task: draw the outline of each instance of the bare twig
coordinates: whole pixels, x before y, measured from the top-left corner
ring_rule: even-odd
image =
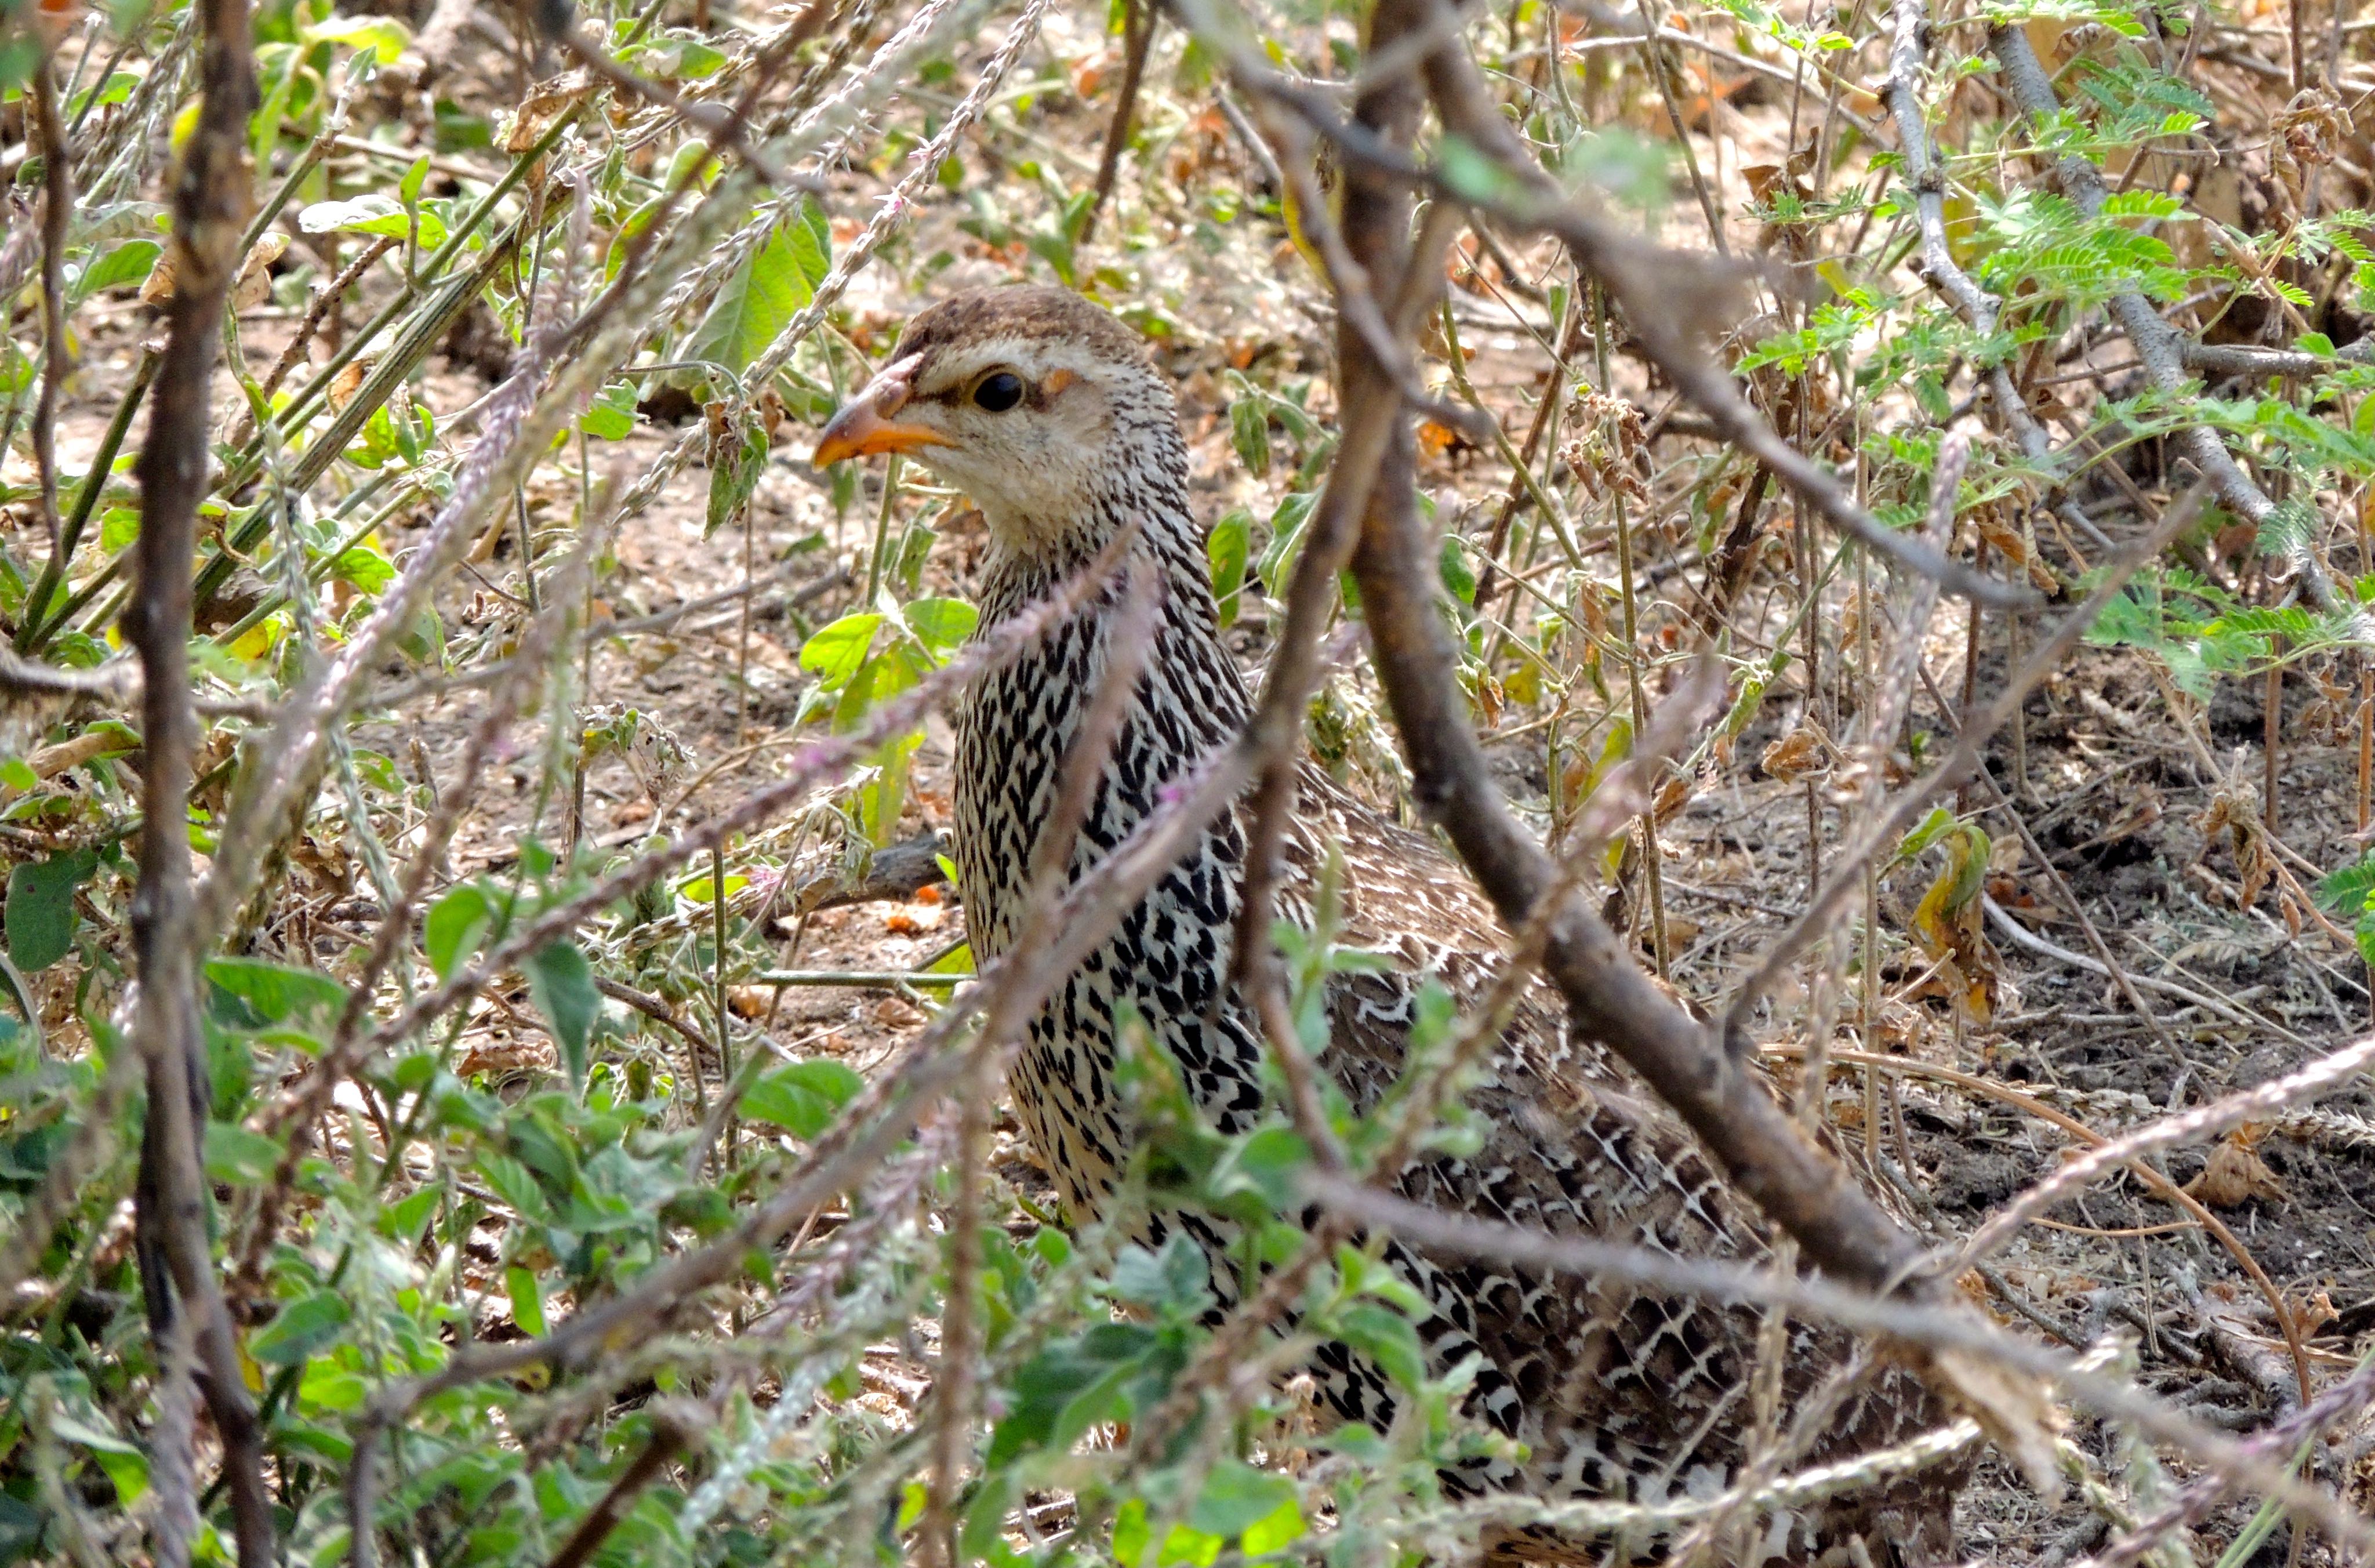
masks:
[[[174,196],[171,248],[176,281],[152,417],[138,466],[144,514],[133,552],[135,592],[123,630],[141,659],[144,809],[132,927],[140,981],[132,1037],[146,1066],[148,1090],[137,1225],[152,1332],[163,1339],[178,1315],[187,1314],[230,1490],[242,1568],[272,1568],[276,1559],[273,1505],[264,1484],[261,1434],[212,1256],[200,1142],[206,1124],[206,1060],[198,1032],[197,961],[204,937],[192,895],[187,801],[196,739],[189,661],[197,504],[205,492],[209,449],[209,395],[225,303],[240,255],[238,242],[252,197],[246,159],[246,123],[257,100],[246,0],[201,0],[203,105],[184,148]]]
[[[1089,203],[1081,223],[1078,243],[1084,247],[1093,236],[1103,207],[1111,195],[1123,152],[1128,147],[1148,53],[1160,15],[1152,0],[1128,0],[1125,8],[1125,63]]]
[[[43,371],[32,432],[43,520],[53,560],[63,553],[55,444],[58,400],[73,362],[66,333],[64,268],[73,200],[71,159],[58,110],[52,58],[45,55],[33,69],[33,99],[42,150],[41,294],[44,343]],[[29,600],[27,612],[30,619],[46,608],[45,604]]]
[[[2005,1245],[2028,1220],[2120,1164],[2216,1136],[2247,1121],[2256,1120],[2339,1089],[2375,1064],[2375,1035],[2321,1057],[2287,1076],[2131,1131],[2066,1162],[1997,1212],[1969,1238],[1957,1256],[1957,1267],[1986,1259]]]

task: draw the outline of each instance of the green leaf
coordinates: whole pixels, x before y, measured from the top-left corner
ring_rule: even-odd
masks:
[[[1237,397],[1230,406],[1232,443],[1240,460],[1255,477],[1266,477],[1271,466],[1271,451],[1269,434],[1268,401],[1256,395]]]
[[[1425,1379],[1424,1356],[1415,1328],[1405,1315],[1379,1305],[1361,1302],[1335,1315],[1333,1327],[1345,1345],[1367,1356],[1400,1386],[1414,1392]]]
[[[252,959],[228,958],[209,961],[205,967],[207,979],[214,985],[247,1003],[266,1023],[314,1027],[327,1026],[340,1015],[348,1002],[348,989],[332,977],[317,971],[299,969]]]
[[[234,1185],[252,1185],[269,1180],[283,1155],[281,1147],[269,1138],[233,1123],[209,1122],[205,1134],[204,1161],[209,1179]]]
[[[714,443],[704,535],[705,539],[739,516],[764,472],[770,446],[763,427],[755,415],[745,413],[738,436]]]
[[[609,383],[597,394],[578,421],[580,429],[590,438],[608,441],[621,440],[632,433],[636,411],[636,397],[632,384],[625,380]]]
[[[1305,1138],[1289,1127],[1265,1127],[1247,1138],[1235,1149],[1233,1161],[1234,1173],[1247,1179],[1275,1210],[1288,1211],[1298,1198],[1297,1183],[1311,1162],[1311,1152]]]
[[[1219,607],[1219,624],[1225,629],[1236,620],[1249,558],[1250,513],[1235,507],[1215,521],[1206,541],[1212,592]]]
[[[451,979],[461,960],[475,949],[491,925],[493,913],[484,890],[475,884],[464,882],[432,903],[423,923],[426,952],[441,982]]]
[[[117,1491],[117,1506],[127,1507],[145,1494],[150,1479],[147,1456],[139,1447],[93,1421],[86,1421],[67,1409],[55,1408],[48,1422],[53,1435],[87,1447]]]
[[[2322,521],[2317,510],[2296,497],[2277,503],[2258,524],[2257,547],[2263,555],[2295,559],[2306,551]]]
[[[1446,532],[1439,556],[1439,575],[1446,588],[1459,603],[1472,606],[1478,586],[1478,578],[1467,560],[1467,544],[1453,532]]]
[[[969,602],[959,598],[933,597],[911,600],[900,612],[908,628],[937,657],[944,660],[964,643],[978,625],[978,610]]]
[[[266,1365],[294,1365],[335,1339],[352,1316],[352,1308],[344,1294],[334,1291],[321,1291],[284,1306],[273,1321],[249,1341],[248,1353],[256,1361]]]
[[[1270,1514],[1247,1526],[1240,1536],[1241,1550],[1248,1556],[1258,1557],[1282,1550],[1306,1534],[1306,1526],[1296,1499],[1290,1496]]]
[[[1023,1453],[1045,1447],[1064,1449],[1091,1425],[1118,1412],[1122,1386],[1157,1348],[1158,1335],[1144,1326],[1119,1323],[1099,1326],[1047,1348],[1020,1370],[1013,1380],[1010,1413],[996,1426],[987,1450],[987,1464],[1000,1467]]]
[[[800,666],[818,676],[822,688],[831,691],[845,687],[864,666],[876,632],[886,618],[878,613],[867,612],[842,617],[810,636],[803,645],[799,656]]]
[[[383,16],[333,17],[303,29],[309,41],[342,43],[357,49],[372,49],[381,62],[395,63],[411,40],[410,30],[400,19]]]
[[[73,285],[71,292],[76,302],[104,289],[136,286],[145,281],[162,248],[156,241],[132,240],[118,245],[88,265]]]
[[[1285,1508],[1294,1507],[1295,1489],[1291,1479],[1258,1469],[1231,1458],[1214,1465],[1187,1517],[1188,1525],[1201,1532],[1225,1539],[1235,1538]]]
[[[789,228],[778,228],[769,241],[727,278],[700,324],[677,352],[676,359],[715,362],[738,377],[766,349],[797,312],[813,299],[815,289],[801,263],[801,244]]]
[[[514,1324],[529,1336],[543,1336],[547,1331],[547,1322],[540,1286],[535,1274],[525,1267],[514,1264],[505,1269],[505,1279]]]
[[[811,195],[802,195],[797,208],[797,221],[786,230],[795,257],[811,289],[821,287],[831,269],[832,243],[830,219],[821,203]]]
[[[551,1027],[573,1084],[582,1085],[585,1080],[588,1044],[602,1007],[590,962],[574,944],[562,939],[549,944],[529,956],[526,963],[532,996]]]
[[[523,1219],[540,1221],[548,1217],[549,1207],[542,1188],[526,1163],[498,1150],[481,1150],[475,1161],[495,1196]]]
[[[373,544],[364,542],[350,546],[336,558],[331,566],[332,575],[368,595],[377,595],[395,580],[396,569],[391,560]]]
[[[77,920],[74,901],[76,890],[96,873],[97,854],[85,850],[18,865],[11,871],[7,881],[5,912],[0,912],[0,925],[4,925],[9,957],[20,970],[30,973],[55,963],[71,950]]]
[[[818,1059],[788,1065],[770,1071],[754,1080],[742,1097],[741,1109],[745,1114],[778,1126],[804,1139],[813,1139],[830,1126],[843,1107],[864,1087],[857,1073],[839,1062]]]
[[[409,213],[395,197],[373,193],[346,200],[327,201],[310,205],[299,213],[299,228],[305,233],[340,231],[404,238],[411,234],[416,216],[419,223],[419,244],[431,250],[443,245],[448,236],[447,227],[434,211],[424,208]]]
[[[2368,910],[2375,900],[2375,852],[2358,861],[2337,868],[2320,879],[2314,890],[2318,902],[2335,914],[2356,914]]]

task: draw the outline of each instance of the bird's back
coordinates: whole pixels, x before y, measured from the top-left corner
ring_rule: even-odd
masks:
[[[1471,1409],[1530,1451],[1523,1468],[1478,1479],[1549,1499],[1700,1500],[1726,1488],[1746,1459],[1763,1311],[1475,1261],[1406,1256],[1403,1263],[1438,1310],[1420,1334],[1439,1362],[1456,1362],[1471,1344],[1484,1359]],[[1424,1159],[1399,1173],[1400,1196],[1429,1208],[1563,1235],[1619,1241],[1684,1257],[1762,1260],[1771,1253],[1769,1231],[1720,1178],[1680,1121],[1598,1044],[1575,1035],[1557,995],[1538,981],[1523,993],[1466,1097],[1481,1144],[1466,1157]],[[1341,977],[1331,1002],[1331,1050],[1323,1064],[1364,1109],[1400,1075],[1417,977],[1433,978],[1472,1012],[1507,960],[1495,914],[1434,841],[1392,823],[1307,768],[1300,819],[1287,846],[1291,883],[1306,890],[1331,875],[1340,943],[1391,955],[1389,971]],[[1948,1469],[1783,1521],[1796,1539],[1774,1544],[1784,1561],[1808,1561],[1857,1534],[1870,1550],[1921,1561],[1945,1556],[1957,1470]],[[1805,1455],[1817,1463],[1902,1442],[1945,1419],[1918,1379],[1879,1368]],[[1845,1337],[1793,1324],[1782,1335],[1778,1409],[1788,1412],[1848,1356]],[[1571,1539],[1540,1532],[1507,1542],[1511,1561],[1601,1561]]]

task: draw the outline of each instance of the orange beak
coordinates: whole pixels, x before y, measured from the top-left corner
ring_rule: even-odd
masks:
[[[944,437],[922,424],[894,422],[893,418],[909,398],[917,357],[909,356],[892,363],[834,415],[821,433],[810,464],[821,468],[848,458],[881,453],[905,452],[925,446],[948,443]]]

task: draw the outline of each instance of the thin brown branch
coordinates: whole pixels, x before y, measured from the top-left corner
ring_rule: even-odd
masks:
[[[33,99],[41,145],[43,183],[41,227],[41,302],[44,339],[44,361],[32,432],[42,517],[53,560],[61,555],[62,544],[55,445],[58,401],[73,363],[65,324],[64,265],[73,203],[71,159],[58,109],[52,58],[44,56],[33,69]],[[29,600],[28,618],[45,610],[47,606]]]
[[[1336,454],[1288,586],[1287,614],[1248,735],[1269,760],[1253,796],[1235,962],[1237,977],[1260,1019],[1285,1081],[1295,1126],[1325,1165],[1341,1166],[1342,1154],[1322,1112],[1311,1065],[1294,1023],[1283,975],[1270,930],[1285,829],[1294,813],[1305,712],[1321,670],[1319,642],[1380,467],[1395,440],[1410,356],[1411,299],[1431,294],[1439,277],[1440,224],[1428,224],[1436,247],[1414,265],[1408,253],[1412,211],[1407,184],[1364,168],[1345,173],[1341,225],[1307,217],[1306,232],[1324,232],[1339,292],[1337,353],[1345,417]],[[1367,73],[1354,109],[1355,121],[1400,146],[1410,142],[1424,106],[1424,96],[1408,75]],[[1291,148],[1285,165],[1300,174],[1308,168],[1301,148]],[[1380,15],[1377,29],[1391,27],[1395,18]]]
[[[583,1568],[620,1521],[632,1501],[685,1449],[691,1434],[691,1424],[682,1413],[665,1404],[655,1409],[655,1431],[642,1450],[582,1520],[550,1561],[548,1568]]]
[[[201,0],[203,105],[184,147],[174,195],[171,251],[177,287],[167,307],[168,333],[150,422],[138,466],[143,522],[132,550],[134,592],[122,629],[142,661],[143,812],[131,925],[140,983],[132,1038],[147,1070],[148,1098],[135,1219],[152,1331],[162,1342],[179,1314],[188,1315],[207,1404],[221,1442],[242,1568],[273,1568],[276,1557],[273,1507],[264,1481],[262,1436],[212,1257],[201,1143],[207,1120],[206,1058],[198,1031],[197,965],[203,937],[192,896],[187,802],[197,736],[189,663],[197,503],[205,491],[211,441],[209,398],[223,313],[252,198],[245,132],[257,98],[246,0]]]
[[[2247,1121],[2264,1119],[2275,1113],[2344,1087],[2375,1062],[2375,1035],[2317,1059],[2295,1072],[2255,1088],[2132,1130],[2058,1166],[2050,1174],[1999,1210],[1967,1240],[1958,1256],[1957,1267],[1967,1267],[1999,1252],[2026,1223],[2118,1165],[2160,1151],[2211,1138]]]
[[[1125,55],[1124,69],[1094,179],[1090,202],[1082,218],[1077,244],[1085,247],[1093,235],[1103,207],[1110,198],[1122,156],[1128,144],[1147,58],[1160,14],[1152,0],[1127,0],[1125,14]]]

